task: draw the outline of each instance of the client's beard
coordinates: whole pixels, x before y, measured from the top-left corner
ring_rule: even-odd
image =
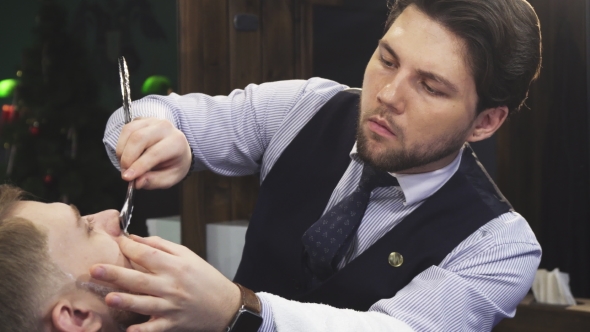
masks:
[[[150,316],[142,315],[134,312],[117,309],[109,307],[108,308],[110,315],[119,328],[120,331],[124,332],[129,326],[146,322],[150,319]],[[106,295],[112,292],[121,292],[121,290],[116,289],[94,283],[90,282],[78,282],[77,286],[97,296],[100,300],[104,302]]]
[[[384,171],[395,173],[426,165],[446,157],[459,150],[465,143],[465,137],[471,126],[471,124],[465,128],[452,133],[448,136],[436,139],[431,142],[409,148],[405,147],[404,142],[405,135],[403,130],[392,121],[389,111],[382,109],[376,109],[363,114],[361,111],[356,135],[357,143],[357,151],[360,158],[364,162]],[[373,140],[380,141],[384,138],[374,133],[364,134],[363,125],[368,117],[378,114],[387,121],[389,126],[394,130],[397,137],[403,148],[399,149],[389,149],[379,154],[371,153],[369,148],[370,140],[368,136],[371,135]]]

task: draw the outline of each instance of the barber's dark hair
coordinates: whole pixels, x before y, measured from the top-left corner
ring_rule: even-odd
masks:
[[[412,5],[463,40],[467,47],[465,59],[472,71],[478,95],[477,113],[486,109],[506,105],[511,113],[520,109],[527,97],[530,84],[538,77],[541,65],[541,41],[540,24],[537,16],[530,4],[524,0],[389,0],[390,11],[385,27],[387,31],[404,9]]]

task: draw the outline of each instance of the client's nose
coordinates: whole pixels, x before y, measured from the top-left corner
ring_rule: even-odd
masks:
[[[94,219],[95,228],[101,229],[109,235],[115,237],[122,235],[122,232],[119,225],[119,212],[115,210],[106,210],[96,214],[92,216]]]

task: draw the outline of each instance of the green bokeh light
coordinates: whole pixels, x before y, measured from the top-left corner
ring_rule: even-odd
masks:
[[[12,97],[12,95],[18,83],[18,81],[14,79],[6,79],[1,81],[0,82],[0,98],[5,98]]]
[[[153,94],[164,95],[168,95],[169,90],[172,86],[170,80],[164,76],[155,75],[147,78],[142,87],[142,92],[144,95]]]

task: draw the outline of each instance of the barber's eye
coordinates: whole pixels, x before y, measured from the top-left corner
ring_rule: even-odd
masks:
[[[387,60],[382,56],[384,55],[380,55],[380,60],[384,66],[393,68],[394,67],[395,67],[394,63]]]
[[[436,91],[434,90],[429,86],[425,83],[423,83],[424,89],[428,92],[432,94],[436,93]]]
[[[434,96],[441,96],[444,95],[440,92],[431,88],[429,85],[424,82],[421,83],[421,84],[427,93],[428,93]]]

